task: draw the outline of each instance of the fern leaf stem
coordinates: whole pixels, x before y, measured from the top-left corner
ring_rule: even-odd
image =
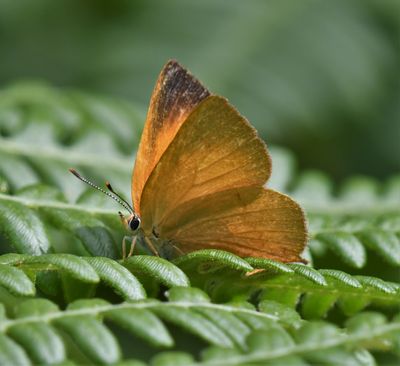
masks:
[[[41,322],[50,322],[61,318],[79,316],[94,316],[108,311],[122,309],[142,309],[151,310],[161,306],[179,309],[190,309],[203,308],[213,310],[221,310],[227,312],[238,314],[250,314],[254,316],[260,317],[260,319],[266,319],[276,321],[280,320],[276,315],[263,313],[252,310],[225,305],[209,303],[188,302],[181,301],[183,302],[168,302],[164,303],[154,302],[125,303],[117,304],[111,304],[92,308],[88,308],[55,312],[42,315],[25,317],[18,319],[8,319],[0,322],[0,332],[3,332],[14,326],[22,324]]]

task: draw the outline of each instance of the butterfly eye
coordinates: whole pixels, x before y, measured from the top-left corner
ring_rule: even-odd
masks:
[[[136,231],[139,227],[141,222],[140,218],[136,216],[134,216],[129,222],[129,226],[132,231]]]

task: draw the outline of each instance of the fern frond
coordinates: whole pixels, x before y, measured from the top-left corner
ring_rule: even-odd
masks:
[[[201,361],[197,362],[189,354],[167,352],[157,355],[153,360],[153,364],[162,365],[173,364],[174,360],[179,361],[185,359],[185,365],[192,366],[222,366],[275,364],[273,365],[303,364],[366,365],[375,365],[375,359],[369,351],[384,350],[395,353],[397,349],[397,342],[400,335],[400,323],[396,321],[390,323],[378,313],[362,313],[350,319],[347,323],[347,328],[342,329],[324,322],[312,322],[304,323],[302,327],[289,332],[277,324],[273,324],[270,329],[255,331],[247,337],[245,351],[234,349],[228,349],[214,346],[202,352]]]
[[[305,205],[310,227],[310,247],[313,254],[318,257],[324,255],[327,250],[334,253],[348,265],[355,268],[362,268],[367,263],[367,252],[376,253],[389,264],[396,267],[400,266],[400,176],[394,176],[381,186],[370,178],[352,178],[344,184],[337,195],[333,194],[331,185],[328,179],[320,173],[309,172],[302,174],[292,188],[291,194]]]
[[[250,271],[236,264],[242,259],[237,259],[228,266],[223,252],[212,250],[201,250],[179,258],[174,261],[189,277],[193,285],[205,289],[210,294],[214,301],[228,301],[233,297],[249,297],[253,293],[263,289],[260,299],[270,300],[294,307],[298,307],[302,315],[307,319],[323,318],[335,304],[348,316],[360,311],[370,305],[384,307],[396,308],[400,307],[400,290],[398,284],[387,282],[371,276],[352,276],[342,271],[325,269],[317,270],[301,264],[285,264],[262,258],[248,258],[244,260],[256,270]]]
[[[395,175],[381,184],[368,177],[353,177],[339,186],[335,186],[327,176],[318,171],[306,171],[298,175],[294,168],[294,156],[287,151],[280,148],[272,148],[273,161],[279,162],[279,169],[275,169],[270,183],[272,187],[287,192],[301,203],[305,208],[309,223],[311,252],[315,259],[328,258],[333,254],[345,264],[353,268],[363,268],[367,263],[368,258],[377,255],[385,262],[394,267],[400,267],[400,175]],[[333,266],[334,262],[330,260],[329,265]]]
[[[67,309],[62,311],[52,302],[42,299],[32,299],[21,302],[12,312],[13,317],[6,317],[2,307],[0,322],[0,348],[9,350],[0,354],[0,361],[13,364],[20,359],[29,359],[34,363],[57,363],[65,361],[69,351],[68,341],[72,341],[91,363],[108,363],[117,362],[122,357],[117,335],[108,325],[110,323],[124,329],[129,333],[156,347],[169,348],[174,345],[174,341],[164,322],[173,324],[212,345],[229,348],[244,347],[246,336],[256,329],[267,329],[279,319],[276,315],[259,312],[251,308],[249,303],[245,308],[228,304],[220,305],[210,303],[206,295],[195,289],[178,288],[170,290],[169,297],[174,300],[162,303],[154,300],[138,302],[139,301],[112,304],[101,299],[79,300],[68,305]]]
[[[2,118],[0,126],[0,174],[13,191],[28,185],[42,183],[56,186],[67,194],[68,198],[76,198],[83,189],[82,185],[72,184],[67,172],[68,167],[79,168],[104,181],[106,177],[101,172],[103,171],[116,186],[128,193],[130,173],[144,118],[144,113],[140,108],[127,103],[100,96],[90,95],[75,91],[61,91],[43,83],[17,83],[1,91],[0,114]],[[102,156],[97,153],[101,146]]]
[[[49,272],[56,272],[62,275],[62,286],[66,292],[70,283],[76,288],[76,282],[91,285],[88,291],[81,293],[82,297],[93,296],[96,286],[102,281],[124,299],[146,299],[145,289],[155,297],[159,293],[159,284],[170,288],[194,285],[207,291],[214,301],[230,301],[241,297],[247,299],[260,290],[264,290],[258,296],[258,301],[272,301],[298,308],[305,319],[323,318],[335,304],[348,316],[360,311],[370,305],[378,306],[383,309],[400,307],[400,286],[371,276],[353,276],[338,270],[318,270],[299,264],[284,264],[265,259],[255,258],[242,259],[230,253],[214,250],[201,250],[175,259],[175,265],[161,258],[144,255],[137,255],[119,263],[107,258],[80,257],[64,254],[50,254],[38,256],[7,254],[0,257],[1,284],[9,291],[20,296],[30,296],[34,294],[35,284],[41,288],[40,275]]]
[[[157,283],[162,284],[168,288],[176,286],[190,286],[189,281],[185,274],[177,267],[162,258],[145,256],[136,256],[123,262],[124,266],[113,260],[102,257],[80,257],[67,254],[47,254],[39,256],[33,256],[14,254],[6,254],[0,257],[0,284],[13,294],[20,296],[30,296],[35,294],[35,285],[37,277],[42,273],[56,272],[62,275],[68,275],[68,278],[63,278],[63,284],[64,288],[70,280],[97,286],[101,282],[112,288],[119,295],[124,299],[143,299],[147,297],[146,292],[141,282],[150,279]]]
[[[115,235],[121,244],[124,233],[115,211],[104,209],[94,209],[75,204],[66,203],[60,200],[47,200],[48,195],[54,194],[55,189],[41,185],[34,185],[25,188],[20,195],[10,195],[0,194],[0,233],[7,238],[9,243],[17,252],[36,255],[53,251],[63,250],[66,243],[60,242],[60,237],[52,238],[51,234],[55,229],[63,231],[68,235],[68,251],[77,254],[88,254],[115,258],[119,257],[120,244],[116,245]],[[50,243],[54,244],[52,249]]]

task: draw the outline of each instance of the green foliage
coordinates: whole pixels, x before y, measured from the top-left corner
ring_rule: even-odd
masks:
[[[70,303],[66,309],[62,311],[52,302],[42,299],[26,300],[14,308],[12,317],[3,317],[0,329],[0,349],[4,349],[0,356],[0,361],[5,364],[56,363],[65,362],[73,342],[88,362],[101,363],[113,363],[121,359],[121,351],[114,325],[158,348],[172,348],[174,341],[164,322],[171,323],[202,339],[212,347],[202,352],[202,361],[197,364],[190,355],[172,353],[157,355],[151,364],[164,365],[184,359],[186,364],[223,365],[262,364],[268,361],[277,360],[284,362],[305,360],[311,362],[351,363],[357,365],[374,364],[373,359],[366,349],[377,350],[387,350],[395,348],[400,332],[400,323],[396,320],[389,324],[386,318],[378,313],[363,313],[348,319],[346,331],[326,322],[302,322],[296,327],[286,328],[274,321],[271,315],[245,307],[213,304],[208,301],[205,294],[198,294],[200,290],[175,288],[170,295],[175,300],[161,303],[155,301],[112,304],[100,299],[80,300]]]
[[[353,178],[344,183],[342,187],[333,193],[328,179],[319,173],[309,172],[303,174],[297,179],[297,183],[292,193],[307,209],[311,241],[310,246],[312,253],[317,256],[327,255],[326,250],[332,251],[342,261],[347,265],[354,268],[360,268],[366,265],[369,256],[373,257],[377,255],[390,266],[400,267],[400,210],[400,176],[394,176],[385,183],[380,185],[371,179],[363,177]]]
[[[360,311],[370,304],[381,307],[395,307],[400,305],[400,286],[369,276],[353,276],[337,270],[316,269],[300,264],[284,264],[267,259],[255,258],[242,259],[230,253],[217,250],[202,250],[175,259],[175,265],[161,258],[144,255],[137,255],[119,263],[108,258],[96,257],[78,257],[68,254],[48,254],[37,256],[10,254],[0,256],[1,286],[14,295],[25,296],[35,295],[35,283],[40,288],[43,284],[36,279],[43,273],[59,274],[61,288],[69,279],[76,285],[80,283],[93,285],[87,289],[86,297],[94,297],[94,286],[104,283],[124,300],[141,300],[147,297],[145,288],[154,293],[156,285],[168,288],[181,288],[190,286],[189,277],[196,286],[207,291],[213,301],[231,301],[240,297],[249,298],[258,293],[258,301],[269,300],[293,307],[297,306],[304,318],[308,319],[324,317],[336,302],[347,316]],[[62,288],[68,295],[69,287]],[[303,293],[302,301],[298,300]]]
[[[144,114],[130,104],[101,97],[96,97],[74,91],[61,92],[45,84],[37,83],[19,83],[2,90],[0,96],[0,147],[2,186],[2,193],[10,189],[14,192],[20,188],[36,183],[45,183],[59,187],[70,198],[76,198],[82,191],[82,186],[73,184],[66,170],[70,166],[79,167],[94,177],[102,177],[101,170],[112,176],[113,180],[126,189],[129,185],[129,177],[133,162],[133,154],[139,138]],[[37,192],[33,193],[23,191],[19,194],[34,198],[38,196],[49,199],[65,201],[64,195]],[[81,201],[91,201],[86,196]],[[97,155],[100,148],[102,156]]]
[[[69,289],[68,284],[72,281],[75,287],[79,284],[91,284],[86,289],[87,296],[93,296],[94,287],[102,283],[111,288],[124,300],[139,300],[147,297],[146,292],[141,282],[142,277],[148,286],[150,279],[157,283],[167,287],[190,286],[189,280],[180,269],[164,259],[143,255],[131,257],[120,264],[116,261],[103,257],[79,257],[69,254],[44,254],[40,256],[33,256],[14,254],[6,254],[0,257],[0,273],[2,273],[0,284],[11,293],[21,296],[28,296],[35,295],[35,282],[39,287],[48,284],[40,282],[40,274],[51,274],[54,278],[58,278],[60,287],[66,294],[77,289]],[[80,296],[84,296],[83,289]]]
[[[226,365],[263,365],[267,364],[282,365],[328,364],[375,365],[374,359],[371,354],[364,348],[367,343],[370,349],[381,350],[387,350],[394,347],[399,335],[399,322],[389,324],[386,319],[377,313],[364,313],[349,319],[347,331],[345,331],[325,322],[308,322],[292,332],[288,332],[276,323],[268,329],[254,331],[246,338],[246,352],[228,350],[217,347],[210,347],[202,353],[202,360],[197,363],[192,360],[182,364],[189,365],[219,366]],[[168,352],[158,356],[152,365],[168,365]],[[183,357],[182,353],[179,357]]]
[[[19,351],[24,356],[21,346],[35,363],[55,363],[65,361],[68,345],[64,337],[71,338],[88,360],[98,363],[111,363],[120,360],[121,352],[117,338],[103,322],[113,324],[123,329],[129,334],[137,336],[154,347],[170,348],[174,345],[174,341],[164,322],[177,326],[211,345],[228,348],[243,347],[246,337],[254,329],[267,328],[277,320],[276,316],[257,311],[248,304],[247,306],[212,304],[204,293],[194,288],[185,289],[180,286],[170,290],[168,295],[172,300],[168,302],[148,301],[113,304],[101,299],[78,300],[69,304],[64,311],[59,310],[56,304],[44,299],[28,299],[21,302],[15,307],[8,309],[12,318],[3,317],[0,327],[3,343],[15,341],[20,344]],[[8,359],[12,364],[17,358],[11,354]]]
[[[357,359],[360,353],[368,354],[363,348],[388,350],[396,346],[396,340],[400,335],[400,322],[388,323],[385,317],[378,313],[362,313],[348,320],[346,331],[340,330],[332,324],[321,322],[300,322],[294,327],[285,328],[278,324],[271,313],[276,307],[270,305],[268,314],[247,306],[211,304],[205,294],[195,289],[184,289],[178,287],[170,290],[169,296],[173,301],[164,302],[150,301],[113,304],[101,299],[80,300],[70,303],[66,309],[62,311],[52,302],[42,299],[33,299],[20,302],[13,310],[10,319],[4,315],[0,324],[0,348],[7,350],[0,357],[3,364],[12,363],[30,364],[30,360],[35,363],[59,363],[65,361],[71,346],[67,340],[72,340],[89,362],[102,363],[116,363],[122,356],[117,334],[113,334],[112,324],[158,348],[172,348],[174,341],[164,322],[171,323],[200,338],[213,347],[203,351],[204,363],[212,365],[224,364],[234,365],[293,357],[315,362]],[[291,319],[287,312],[277,311],[279,321]],[[228,349],[228,358],[220,358]],[[370,365],[374,361],[369,354]]]
[[[125,234],[117,214],[120,207],[100,194],[89,190],[67,172],[70,165],[98,182],[108,179],[128,197],[134,150],[138,140],[141,113],[136,108],[121,102],[72,91],[60,91],[42,84],[17,84],[2,91],[0,101],[0,266],[0,364],[119,363],[133,365],[191,365],[340,364],[371,365],[384,359],[395,364],[398,360],[400,337],[399,315],[400,301],[399,269],[400,263],[400,179],[396,176],[381,184],[368,178],[354,177],[338,188],[320,172],[296,172],[294,158],[288,151],[278,147],[270,147],[275,168],[269,186],[291,194],[303,205],[309,222],[310,246],[304,256],[310,261],[309,266],[297,263],[287,264],[259,258],[239,258],[231,253],[215,250],[201,250],[178,258],[171,262],[147,255],[146,248],[138,247],[134,256],[121,261],[121,244]]]
[[[382,281],[381,279],[369,276],[353,276],[338,270],[321,269],[317,270],[301,264],[284,264],[270,260],[258,258],[247,258],[244,262],[251,265],[254,269],[250,270],[244,266],[238,267],[239,258],[233,259],[229,265],[225,259],[233,254],[210,250],[202,250],[176,259],[175,263],[187,273],[193,285],[206,289],[214,301],[229,301],[240,298],[244,299],[257,297],[257,302],[268,300],[280,303],[297,309],[305,319],[317,319],[326,316],[335,304],[347,316],[354,314],[369,306],[376,306],[384,308],[396,308],[400,306],[400,288],[398,284]]]

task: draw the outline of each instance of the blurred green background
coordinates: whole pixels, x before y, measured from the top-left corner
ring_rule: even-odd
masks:
[[[18,80],[36,79],[48,81],[57,86],[80,89],[121,98],[140,104],[145,112],[156,77],[166,60],[174,57],[187,67],[214,92],[228,98],[257,128],[268,143],[285,145],[295,152],[301,168],[319,168],[340,180],[351,175],[364,174],[384,178],[400,170],[400,0],[331,0],[247,0],[158,1],[98,0],[0,0],[0,82],[2,87]]]

